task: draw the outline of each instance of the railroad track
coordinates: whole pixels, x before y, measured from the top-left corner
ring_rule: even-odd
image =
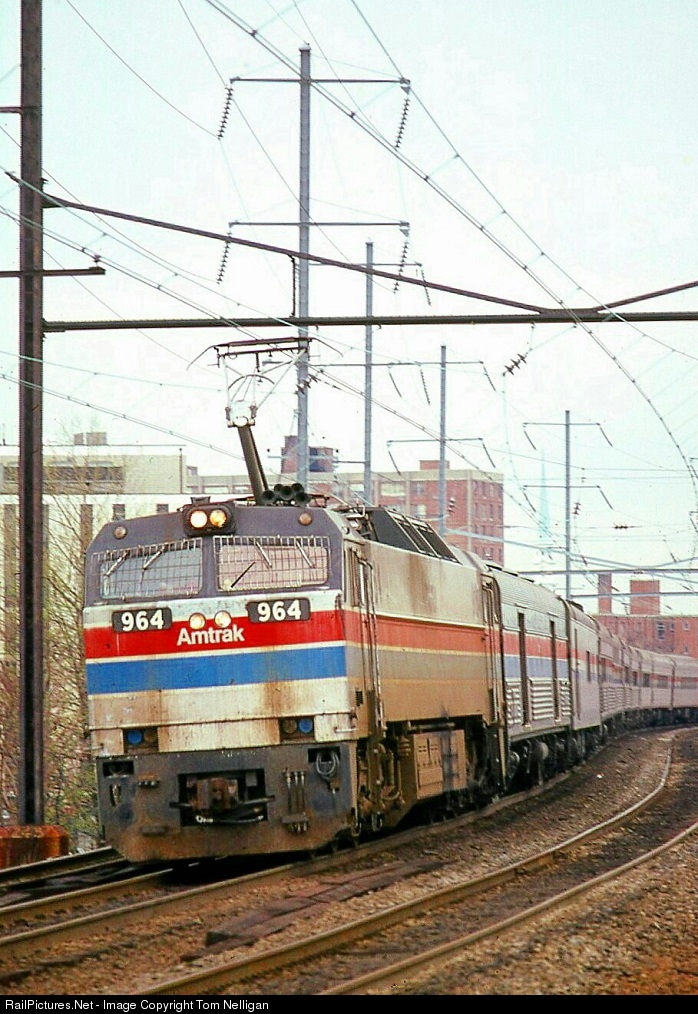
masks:
[[[104,849],[105,855],[96,868],[105,869],[109,861],[130,871],[123,878],[72,891],[68,886],[58,887],[44,897],[0,905],[0,983],[4,981],[1,969],[4,963],[71,941],[88,941],[107,928],[111,931],[142,923],[145,914],[189,912],[200,903],[221,900],[232,900],[262,885],[266,886],[303,871],[322,872],[329,869],[339,869],[354,862],[357,856],[366,857],[420,838],[429,832],[429,828],[420,827],[366,843],[341,853],[292,862],[250,874],[229,878],[187,889],[178,882],[172,868],[162,866],[142,872],[134,868],[110,849]],[[466,826],[520,804],[526,798],[533,798],[555,787],[553,782],[529,792],[498,801],[485,811],[467,814],[455,821],[455,825]],[[72,918],[66,918],[66,914],[85,909],[97,909]],[[129,898],[138,893],[147,895],[138,901],[128,902]]]
[[[474,947],[485,939],[498,938],[510,930],[518,928],[544,915],[562,909],[598,888],[657,858],[679,845],[698,830],[697,820],[663,845],[648,851],[628,862],[570,888],[480,930],[457,937],[444,944],[413,955],[406,959],[383,966],[378,969],[322,991],[319,995],[360,995],[371,991],[404,990],[408,981],[425,972],[432,974],[456,958],[463,959],[468,949]]]
[[[427,893],[411,901],[386,907],[362,918],[249,957],[239,957],[140,988],[141,995],[180,995],[224,992],[229,987],[243,985],[247,995],[274,993],[323,995],[354,994],[400,988],[413,976],[451,960],[487,937],[496,937],[505,931],[570,902],[583,894],[676,846],[698,828],[696,820],[659,847],[644,849],[631,859],[616,863],[610,855],[603,875],[590,875],[608,846],[590,853],[590,848],[597,839],[617,842],[617,828],[628,828],[665,790],[670,764],[669,754],[662,777],[654,790],[632,806],[550,848],[482,876]],[[464,924],[481,924],[465,933],[455,931]],[[445,935],[450,937],[431,947],[423,943]],[[545,895],[531,906],[531,894]],[[508,912],[504,918],[492,918],[499,911]]]
[[[126,866],[127,862],[111,847],[103,847],[84,853],[77,853],[49,859],[34,863],[0,869],[0,907],[6,903],[5,899],[22,890],[29,890],[36,886],[64,877],[104,871],[112,866]]]
[[[284,884],[286,892],[291,878],[325,880],[345,882],[347,875],[335,872],[359,866],[365,857],[399,849],[406,842],[423,840],[438,845],[431,855],[440,853],[438,834],[455,829],[464,846],[471,838],[460,838],[460,828],[519,805],[522,799],[509,798],[479,814],[473,814],[437,828],[420,829],[374,842],[362,849],[187,890],[170,883],[156,883],[162,871],[141,876],[147,879],[101,888],[102,892],[76,892],[53,900],[56,908],[75,912],[99,904],[101,909],[69,918],[51,909],[51,899],[41,906],[17,906],[2,913],[25,926],[33,919],[51,920],[51,924],[10,931],[0,939],[0,984],[41,983],[37,991],[43,991],[44,975],[51,981],[51,969],[70,968],[69,982],[75,969],[95,958],[103,975],[104,962],[98,957],[108,951],[119,963],[117,946],[134,955],[159,941],[159,934],[181,934],[182,928],[196,924],[199,941],[202,925],[210,925],[211,919],[225,922],[225,916],[209,916],[209,911],[249,911],[250,902],[272,884]],[[229,938],[186,955],[185,960],[195,959],[209,964],[195,973],[135,987],[136,970],[129,961],[129,981],[122,992],[132,989],[137,994],[213,992],[242,981],[258,981],[262,990],[293,993],[285,970],[299,961],[323,960],[323,956],[344,946],[338,931],[312,936],[305,941],[305,952],[298,944],[284,948],[270,948],[253,959],[221,960],[216,952],[236,945]],[[407,905],[397,906],[363,925],[355,919],[349,928],[352,941],[375,941],[390,925],[398,927],[406,920],[428,918],[430,912],[450,910],[462,898],[498,890],[497,879],[521,881],[527,864],[516,864],[470,884],[461,882],[433,897],[424,897]],[[553,861],[553,855],[584,846],[595,834],[610,833],[611,822],[605,821],[582,837],[576,836],[558,845],[547,860],[543,852],[527,860],[529,869]],[[632,819],[632,813],[650,804],[662,790],[666,779],[666,772],[652,793],[635,806],[614,817],[615,822]],[[318,980],[307,992],[321,992],[338,978],[336,972]],[[116,905],[120,892],[144,892],[139,900]],[[180,919],[175,928],[171,922],[159,930],[167,913]],[[280,990],[270,978],[281,970],[283,977]],[[540,793],[544,799],[554,795],[546,785]],[[353,980],[355,970],[349,969],[342,979]],[[61,978],[61,991],[65,991],[66,979]],[[271,888],[277,898],[283,890]]]

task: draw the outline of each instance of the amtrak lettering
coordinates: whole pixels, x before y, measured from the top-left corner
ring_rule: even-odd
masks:
[[[186,645],[215,644],[241,642],[245,642],[244,629],[235,624],[230,628],[222,629],[206,629],[198,631],[189,631],[184,628],[180,630],[177,641],[177,646]]]

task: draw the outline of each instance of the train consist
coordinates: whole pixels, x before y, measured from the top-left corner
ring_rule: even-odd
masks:
[[[327,508],[297,485],[269,488],[251,452],[253,500],[212,502],[197,498],[182,511],[109,523],[87,549],[84,623],[91,744],[97,767],[100,813],[106,841],[134,861],[311,850],[397,824],[419,806],[458,811],[484,803],[514,787],[535,783],[578,762],[611,732],[627,727],[698,719],[698,661],[652,653],[628,646],[581,610],[543,587],[448,546],[427,523],[381,507]]]

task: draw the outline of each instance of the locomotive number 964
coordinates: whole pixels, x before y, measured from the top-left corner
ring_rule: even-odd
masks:
[[[143,608],[145,609],[117,611],[112,614],[112,629],[117,632],[127,632],[169,629],[172,625],[172,614],[170,608]]]
[[[264,623],[276,621],[297,620],[307,620],[310,616],[310,601],[305,598],[284,599],[268,600],[248,603],[247,608],[249,618],[252,623]]]

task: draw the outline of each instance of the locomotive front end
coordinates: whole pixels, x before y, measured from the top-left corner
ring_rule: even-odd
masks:
[[[106,840],[132,861],[313,850],[351,831],[355,816],[355,722],[348,691],[341,597],[342,537],[337,524],[325,510],[306,506],[243,506],[227,503],[195,503],[177,513],[110,523],[99,533],[88,551],[86,573],[85,641],[91,742],[97,768],[100,814]]]

